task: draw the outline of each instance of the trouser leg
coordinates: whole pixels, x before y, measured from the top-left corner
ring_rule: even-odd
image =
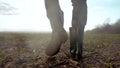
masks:
[[[63,43],[67,40],[67,34],[63,27],[64,22],[63,13],[61,9],[60,10],[59,1],[57,0],[45,0],[45,4],[47,15],[48,19],[49,18],[52,30],[52,37],[50,43],[49,42],[48,46],[46,50],[46,54],[49,56],[52,56],[58,53],[61,45]]]
[[[71,45],[71,50],[69,51],[76,50],[78,51],[76,52],[78,59],[81,59],[82,57],[82,48],[83,42],[84,28],[86,24],[87,18],[87,9],[86,0],[72,0],[73,10],[72,14],[73,12],[72,19],[72,28],[76,30],[74,31],[77,33],[74,33],[76,37],[75,41],[76,39],[76,43],[74,42],[72,43],[75,43],[75,46],[71,44],[70,47]]]
[[[45,0],[45,4],[47,15],[48,19],[49,18],[52,30],[55,32],[62,30],[63,28],[64,21],[63,12],[60,7],[59,2],[58,0]]]
[[[72,27],[76,28],[77,27],[85,26],[86,25],[87,17],[87,7],[86,0],[72,0],[73,10],[72,15],[73,13],[72,18]]]

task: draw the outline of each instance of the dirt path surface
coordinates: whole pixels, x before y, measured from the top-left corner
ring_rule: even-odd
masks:
[[[50,40],[50,38],[51,34],[45,33],[0,33],[0,68],[120,68],[120,36],[119,34],[113,35],[85,35],[84,41],[83,54],[83,60],[81,61],[77,61],[72,59],[69,52],[69,40],[64,44],[62,46],[60,51],[56,56],[50,57],[46,56],[44,52],[47,45]]]

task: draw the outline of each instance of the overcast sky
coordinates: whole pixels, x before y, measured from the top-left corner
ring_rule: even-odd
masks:
[[[51,31],[51,29],[49,21],[46,16],[46,12],[44,4],[44,0],[0,0],[0,7],[3,6],[9,6],[13,8],[12,11],[9,11],[8,15],[7,12],[0,9],[0,31]],[[103,24],[105,20],[109,18],[110,22],[110,23],[114,23],[116,21],[120,18],[120,0],[87,0],[88,8],[88,17],[87,24],[85,30],[92,29],[96,26]],[[72,7],[71,0],[59,0],[60,2],[61,8],[64,12],[65,19],[64,26],[67,31],[69,30],[69,27],[71,27],[72,9]],[[3,5],[2,4],[3,2],[9,4]],[[7,9],[11,9],[8,7],[5,9],[8,11]],[[13,13],[14,12],[16,13]]]

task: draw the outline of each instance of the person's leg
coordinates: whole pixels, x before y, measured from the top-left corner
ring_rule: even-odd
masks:
[[[84,28],[86,24],[87,18],[87,7],[86,0],[72,0],[73,9],[72,22],[72,27],[70,28],[71,32],[76,32],[74,33],[75,35],[75,36],[72,34],[73,37],[76,37],[74,38],[75,42],[73,40],[69,43],[71,43],[70,46],[70,51],[73,56],[76,54],[78,59],[81,59],[82,57],[82,50],[83,40],[84,32]],[[77,50],[77,54],[76,52]]]
[[[67,39],[67,34],[63,27],[64,23],[63,13],[61,9],[60,8],[59,1],[57,0],[45,0],[45,4],[47,15],[48,19],[49,18],[52,30],[52,37],[51,41],[48,46],[46,50],[46,54],[49,56],[52,56],[58,53],[59,50],[62,43],[64,43]]]

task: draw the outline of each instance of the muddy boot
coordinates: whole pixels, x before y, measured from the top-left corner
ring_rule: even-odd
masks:
[[[70,30],[70,49],[71,57],[76,60],[81,60],[82,59],[82,55],[83,49],[82,51],[83,47],[82,49],[83,43],[83,36],[84,32],[83,34],[84,30],[81,28],[75,28],[71,27]]]
[[[76,55],[75,59],[77,56],[78,61],[80,59],[82,59],[82,50],[83,42],[84,28],[86,24],[87,18],[87,6],[86,2],[87,4],[86,0],[71,0],[73,6],[73,10],[72,14],[73,12],[72,17],[72,28],[76,28],[75,29],[75,33],[73,32],[74,30],[72,31],[73,33],[71,34],[74,34],[70,36],[72,36],[71,39],[72,41],[69,43],[74,43],[70,45],[72,49],[71,49],[71,54],[72,54],[72,50],[73,50],[73,53],[77,54]],[[76,36],[75,39],[75,42],[73,36],[75,35]],[[74,50],[74,47],[73,47],[75,44],[76,50]],[[76,51],[75,53],[74,51],[75,51]],[[72,38],[73,38],[73,39],[73,40],[72,39]]]
[[[58,53],[61,45],[67,40],[67,34],[63,27],[64,23],[64,18],[63,13],[61,9],[59,4],[59,0],[45,0],[45,6],[46,8],[47,16],[49,19],[51,25],[52,31],[52,36],[51,41],[48,45],[48,46],[46,50],[46,55],[51,56],[52,56]]]
[[[83,27],[77,28],[77,43],[76,41],[77,47],[77,58],[78,60],[82,60],[83,48],[83,42],[84,30],[84,25]]]
[[[76,55],[77,47],[76,45],[77,39],[76,40],[77,36],[76,37],[77,33],[76,35],[76,29],[72,27],[69,28],[70,32],[70,52],[73,59],[75,59]]]
[[[65,30],[64,30],[60,32],[56,32],[52,34],[52,38],[49,44],[48,45],[48,46],[46,50],[46,55],[51,56],[56,55],[59,51],[62,44],[66,42],[67,38],[67,34]]]

